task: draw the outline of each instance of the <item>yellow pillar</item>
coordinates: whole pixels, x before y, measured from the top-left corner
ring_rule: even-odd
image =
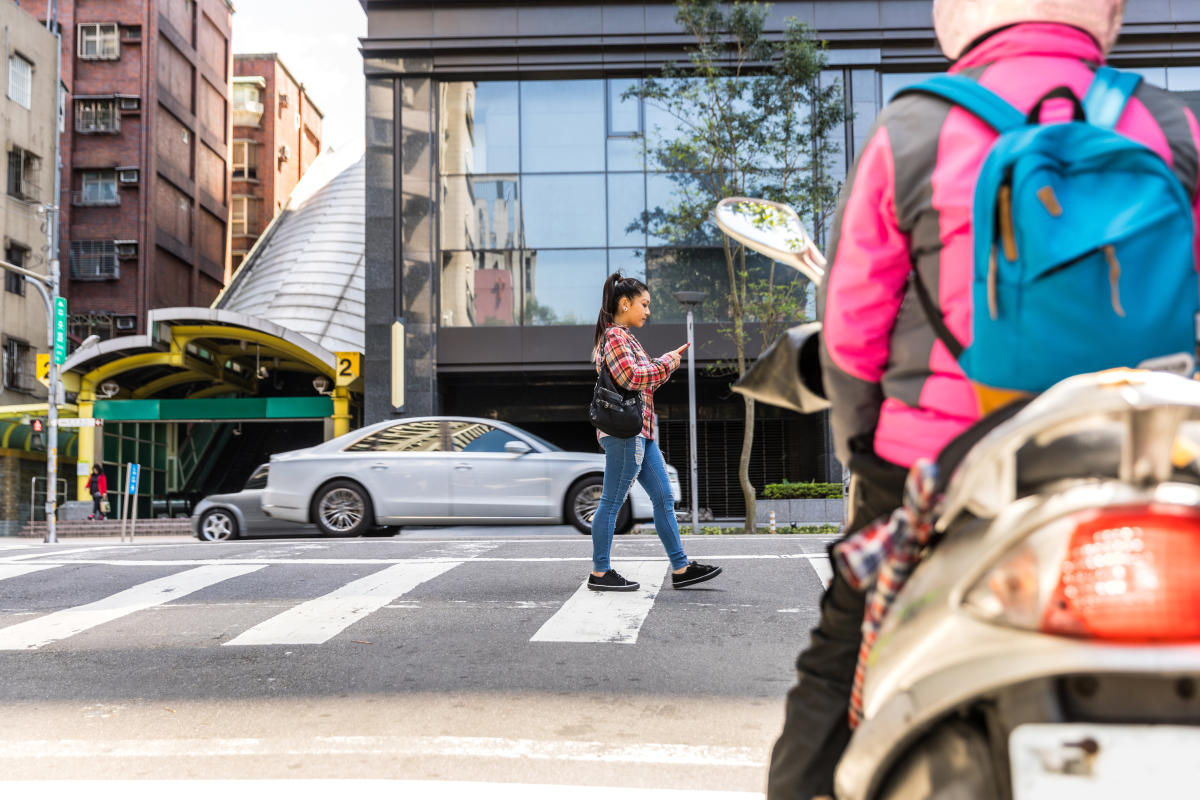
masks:
[[[336,387],[332,392],[333,406],[333,434],[335,438],[349,432],[351,419],[349,407],[350,399],[350,393],[348,387]]]
[[[90,495],[87,487],[88,477],[91,471],[95,450],[95,428],[88,426],[78,428],[77,459],[77,485],[76,500],[90,500]],[[81,391],[78,396],[78,415],[80,419],[92,419],[95,396],[90,392]]]

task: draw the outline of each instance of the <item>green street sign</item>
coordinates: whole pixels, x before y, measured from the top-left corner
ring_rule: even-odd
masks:
[[[66,360],[67,354],[67,300],[62,297],[56,297],[55,302],[54,335],[54,363],[60,365]]]

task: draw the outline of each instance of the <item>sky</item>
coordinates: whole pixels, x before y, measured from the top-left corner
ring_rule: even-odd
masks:
[[[233,53],[277,53],[294,77],[305,86],[306,93],[323,113],[322,130],[323,147],[334,147],[361,138],[364,125],[364,81],[358,39],[366,34],[366,16],[358,0],[234,0],[233,31]]]

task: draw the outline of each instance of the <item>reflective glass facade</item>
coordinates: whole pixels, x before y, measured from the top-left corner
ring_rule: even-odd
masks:
[[[689,121],[675,119],[651,103],[623,96],[637,82],[631,78],[607,79],[447,82],[439,83],[440,281],[440,327],[586,325],[594,322],[603,277],[615,271],[647,281],[654,301],[654,321],[678,320],[684,313],[670,294],[681,289],[707,289],[712,300],[701,313],[720,320],[722,287],[728,284],[728,270],[713,230],[678,238],[648,233],[642,219],[656,208],[670,208],[688,188],[691,176],[668,173],[649,155],[657,142],[675,138]],[[766,273],[767,263],[752,260],[750,269]]]

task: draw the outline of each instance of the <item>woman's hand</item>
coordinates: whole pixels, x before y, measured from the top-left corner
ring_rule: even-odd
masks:
[[[675,355],[681,359],[683,355],[691,345],[690,341],[672,351]]]

